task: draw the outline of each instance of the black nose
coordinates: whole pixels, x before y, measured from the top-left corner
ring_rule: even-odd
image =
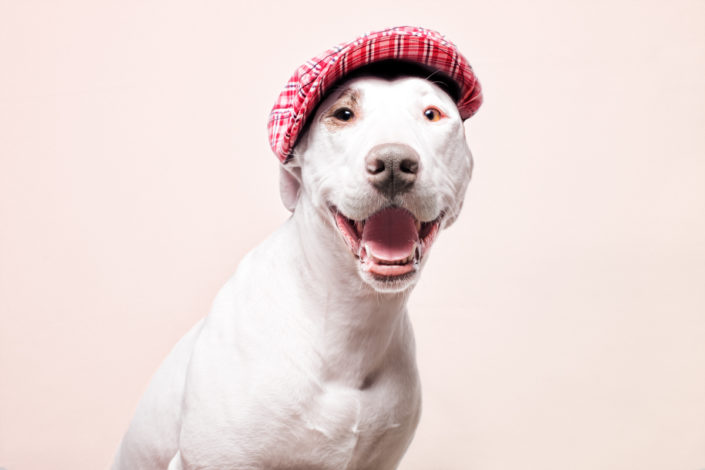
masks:
[[[383,194],[390,197],[406,192],[413,186],[419,171],[419,154],[409,145],[398,143],[388,143],[374,146],[365,158],[366,169],[368,181]]]

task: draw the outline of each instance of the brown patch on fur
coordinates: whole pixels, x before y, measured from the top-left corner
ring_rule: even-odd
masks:
[[[331,132],[334,132],[353,123],[359,118],[361,93],[360,91],[350,88],[345,88],[340,94],[336,100],[322,116],[322,120],[327,129]],[[348,108],[353,112],[353,117],[348,121],[341,120],[335,117],[335,113],[342,108]]]

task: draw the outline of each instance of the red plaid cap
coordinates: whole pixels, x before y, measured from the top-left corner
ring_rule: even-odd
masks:
[[[481,88],[468,61],[460,54],[455,45],[438,32],[418,27],[402,26],[365,34],[350,42],[343,43],[306,62],[295,71],[277,100],[270,114],[268,128],[271,148],[282,162],[286,161],[307,119],[332,85],[353,70],[374,62],[392,59],[418,63],[444,73],[459,85],[460,92],[457,104],[462,119],[466,119],[475,114],[482,102]]]

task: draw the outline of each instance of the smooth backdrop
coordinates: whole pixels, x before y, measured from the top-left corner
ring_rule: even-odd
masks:
[[[277,162],[267,145],[266,120],[271,105],[294,68],[322,50],[367,31],[398,24],[417,24],[440,30],[456,43],[473,64],[485,90],[485,105],[466,127],[477,167],[460,221],[440,237],[410,305],[424,390],[424,415],[401,470],[705,470],[705,4],[702,0],[644,1],[384,1],[76,1],[3,0],[0,4],[0,466],[8,470],[93,470],[107,467],[148,380],[175,341],[208,310],[213,296],[247,251],[288,218],[278,198]]]

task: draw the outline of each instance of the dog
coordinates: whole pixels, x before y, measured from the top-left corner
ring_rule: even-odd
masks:
[[[160,367],[142,399],[115,458],[113,470],[155,469],[384,470],[396,468],[412,439],[420,417],[421,389],[416,365],[414,337],[405,306],[439,232],[458,218],[472,171],[473,161],[456,101],[441,83],[417,74],[376,72],[346,76],[317,106],[281,171],[280,196],[293,213],[289,220],[243,259],[234,275],[217,294],[210,312],[181,339]]]

